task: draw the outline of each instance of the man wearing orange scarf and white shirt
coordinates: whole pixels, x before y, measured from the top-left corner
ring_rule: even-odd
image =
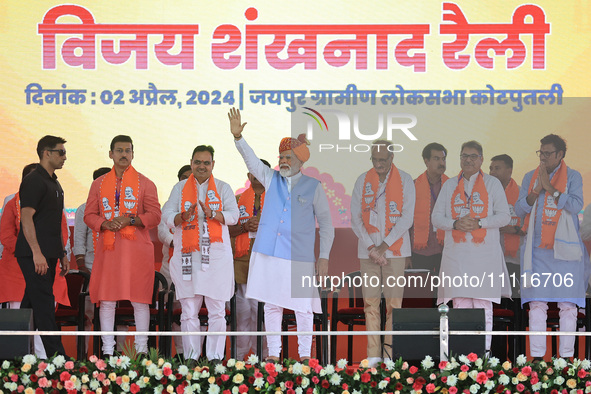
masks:
[[[489,174],[499,179],[505,191],[510,210],[511,218],[510,223],[499,229],[501,236],[501,244],[503,248],[506,263],[512,286],[514,281],[517,287],[513,289],[513,297],[519,298],[518,289],[520,278],[520,261],[519,250],[524,234],[521,229],[522,219],[515,213],[515,208],[519,195],[520,187],[512,177],[513,164],[513,160],[508,154],[501,154],[492,158],[489,170]]]
[[[450,179],[444,184],[433,210],[432,221],[434,226],[445,231],[445,237],[440,276],[452,278],[442,282],[438,295],[438,303],[446,303],[453,299],[453,308],[484,308],[486,330],[491,331],[493,326],[493,315],[492,302],[499,303],[501,298],[511,296],[509,280],[501,246],[499,229],[510,222],[510,213],[503,187],[498,179],[482,172],[483,154],[482,147],[477,141],[468,141],[462,145],[460,157],[461,173]],[[488,278],[482,284],[462,279],[466,277]],[[490,351],[491,335],[486,337],[485,350]],[[463,280],[459,287],[459,277]]]
[[[417,269],[427,269],[437,275],[441,264],[441,255],[443,248],[444,234],[442,230],[435,229],[431,222],[431,214],[442,187],[449,177],[445,176],[447,151],[445,147],[438,143],[430,143],[424,147],[422,154],[427,170],[414,180],[416,193],[416,197],[413,228],[411,232],[412,238],[412,268]]]
[[[527,173],[523,179],[516,207],[517,214],[525,217],[523,230],[528,233],[521,249],[522,280],[521,285],[521,299],[522,305],[529,302],[529,330],[534,331],[546,331],[548,302],[557,302],[560,309],[560,331],[576,331],[578,307],[585,307],[585,295],[590,271],[589,256],[578,233],[579,224],[577,215],[583,207],[583,186],[581,174],[577,171],[567,167],[564,159],[566,152],[566,143],[559,135],[550,134],[541,139],[541,146],[537,153],[540,159],[539,167]],[[574,238],[566,240],[573,246],[579,246],[580,257],[562,255],[556,245],[561,238],[559,220],[572,220],[574,227]],[[530,354],[535,359],[542,359],[546,352],[546,336],[530,336]],[[560,336],[559,357],[573,357],[575,336]]]
[[[175,228],[173,239],[174,251],[170,263],[170,274],[176,289],[176,296],[182,306],[181,327],[182,332],[200,332],[199,312],[204,300],[208,310],[208,328],[214,332],[226,332],[225,306],[234,294],[234,282],[233,259],[228,225],[237,223],[239,215],[238,207],[231,187],[226,183],[214,177],[212,173],[215,164],[213,147],[201,145],[195,148],[190,162],[192,173],[189,178],[176,184],[163,208],[163,220],[169,228]],[[184,336],[183,340],[184,356],[193,367],[201,354],[202,336]],[[225,336],[211,336],[207,338],[206,355],[209,361],[219,362],[224,358]]]
[[[371,157],[373,168],[359,176],[354,187],[351,202],[352,229],[359,239],[358,246],[358,256],[360,260],[362,276],[379,278],[377,286],[367,286],[363,288],[364,307],[367,331],[380,331],[380,313],[379,306],[383,290],[386,301],[386,329],[392,329],[392,309],[401,307],[404,288],[391,287],[386,284],[386,278],[404,276],[404,268],[410,260],[411,250],[409,231],[412,224],[415,207],[415,187],[411,176],[405,172],[398,169],[393,163],[394,154],[391,150],[392,142],[379,140],[373,143]],[[382,351],[379,336],[368,336],[367,356],[371,366],[375,366],[382,361]],[[386,343],[391,343],[391,339],[387,336]]]
[[[129,136],[118,135],[111,142],[109,155],[114,164],[110,172],[98,178],[92,183],[86,205],[84,216],[84,221],[90,229],[100,233],[94,249],[95,255],[89,289],[92,303],[100,303],[100,328],[105,331],[114,331],[116,301],[129,299],[134,309],[134,317],[137,331],[149,331],[149,306],[152,297],[155,267],[153,244],[148,230],[159,225],[161,215],[156,186],[145,176],[137,172],[131,164],[134,157],[133,142]],[[112,356],[116,344],[114,335],[103,335],[103,354]],[[140,353],[147,353],[147,336],[135,336],[135,348]]]

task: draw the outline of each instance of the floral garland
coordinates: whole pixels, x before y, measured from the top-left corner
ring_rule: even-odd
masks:
[[[253,354],[247,362],[231,359],[222,364],[198,366],[191,369],[175,360],[153,359],[133,360],[126,356],[110,357],[107,361],[92,355],[87,361],[66,360],[62,355],[43,362],[31,354],[11,362],[5,360],[0,367],[0,393],[21,393],[30,394],[53,393],[87,393],[91,394],[124,393],[185,394],[198,393],[219,394],[287,392],[292,394],[331,393],[392,393],[431,394],[522,393],[581,394],[591,392],[590,360],[576,360],[570,363],[560,357],[550,362],[528,363],[523,355],[517,358],[515,365],[508,361],[502,363],[496,358],[483,359],[471,354],[435,364],[429,355],[418,366],[411,366],[407,362],[387,360],[376,368],[369,368],[367,360],[363,360],[357,370],[348,366],[346,360],[339,360],[336,365],[321,366],[314,358],[307,365],[288,360],[284,364],[260,363]]]

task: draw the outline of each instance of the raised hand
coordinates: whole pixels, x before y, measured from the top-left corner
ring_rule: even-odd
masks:
[[[244,128],[247,123],[241,123],[241,117],[240,112],[237,108],[232,108],[228,114],[228,117],[230,121],[230,130],[234,137],[234,138],[239,139]]]

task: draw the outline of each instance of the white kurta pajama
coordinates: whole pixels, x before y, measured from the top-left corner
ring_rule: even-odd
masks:
[[[192,271],[191,280],[184,280],[181,269],[182,245],[182,234],[181,225],[174,227],[174,217],[181,212],[181,203],[182,191],[187,180],[183,180],[174,186],[169,199],[163,207],[162,216],[165,223],[171,228],[176,228],[173,239],[174,247],[174,252],[170,262],[170,276],[175,285],[177,298],[181,303],[183,311],[181,317],[181,331],[200,331],[200,325],[198,317],[201,302],[205,299],[209,314],[209,330],[214,331],[226,331],[225,312],[225,302],[230,300],[234,293],[234,279],[233,258],[228,227],[237,223],[239,216],[239,210],[231,187],[225,182],[215,179],[215,184],[219,195],[222,201],[222,212],[225,222],[222,226],[222,242],[210,243],[209,269],[202,271],[200,248],[192,253]],[[222,336],[213,336],[208,338],[206,351],[208,359],[223,359],[223,353],[226,337]],[[185,357],[197,359],[201,351],[201,336],[188,336],[183,342]],[[209,179],[198,185],[199,201],[205,202]],[[200,236],[203,234],[203,224],[204,216],[203,211],[198,203],[197,208]]]
[[[484,184],[488,194],[488,216],[482,219],[482,228],[487,230],[483,243],[477,244],[473,242],[471,233],[465,233],[466,242],[455,242],[452,235],[454,219],[452,217],[452,197],[459,181],[458,176],[451,178],[443,185],[432,213],[432,222],[435,227],[445,231],[445,237],[440,274],[441,284],[438,295],[438,304],[445,303],[455,298],[464,298],[488,301],[485,305],[479,302],[475,304],[485,308],[486,330],[492,330],[492,302],[500,303],[500,297],[511,297],[511,290],[504,255],[500,242],[500,235],[499,228],[509,224],[511,216],[503,187],[498,179],[483,173]],[[470,197],[478,172],[470,177],[469,181],[464,180],[465,192]],[[453,306],[461,307],[467,304],[461,300]],[[487,336],[487,349],[490,349],[490,336]],[[447,277],[451,278],[451,283],[447,281]]]
[[[313,327],[312,323],[313,313],[322,313],[321,306],[317,288],[292,288],[292,284],[301,283],[297,278],[304,276],[315,277],[315,264],[308,262],[299,262],[259,253],[253,250],[250,261],[246,297],[266,303],[265,310],[265,323],[267,331],[281,331],[282,308],[287,308],[295,311],[298,331],[311,331]],[[320,249],[319,258],[329,258],[330,251],[334,237],[334,231],[327,198],[320,182],[315,191],[313,202],[314,212],[319,227],[320,241]],[[275,171],[263,164],[243,138],[234,142],[238,150],[242,156],[250,173],[254,175],[264,186],[268,191]],[[270,335],[267,339],[270,356],[278,357],[281,350],[281,337]],[[311,336],[299,336],[298,340],[300,357],[310,357],[311,343]],[[300,171],[297,175],[286,177],[289,192],[293,189],[302,176]],[[267,202],[263,211],[268,207]],[[315,231],[314,227],[309,231]],[[315,246],[309,245],[310,249]]]

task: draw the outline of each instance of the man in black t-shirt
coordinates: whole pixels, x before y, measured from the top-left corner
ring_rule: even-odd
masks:
[[[64,206],[64,194],[55,174],[55,169],[61,169],[66,159],[65,139],[47,135],[38,142],[37,151],[40,161],[35,170],[24,178],[19,189],[19,194],[21,209],[21,224],[15,250],[15,255],[25,278],[26,286],[21,308],[32,308],[35,327],[41,331],[58,331],[55,319],[55,301],[53,293],[53,285],[58,259],[61,263],[62,275],[66,274],[69,268],[69,262],[66,256],[61,230],[62,213]],[[41,336],[48,357],[57,354],[66,355],[59,336]]]

